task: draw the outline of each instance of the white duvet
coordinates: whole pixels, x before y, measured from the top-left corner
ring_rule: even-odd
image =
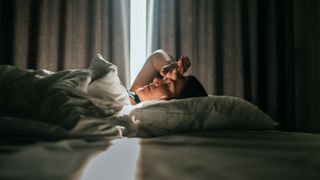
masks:
[[[89,67],[85,69],[77,69],[54,72],[43,70],[23,70],[13,66],[4,65],[0,66],[0,107],[1,111],[0,126],[1,133],[8,135],[23,135],[57,137],[84,136],[138,136],[143,137],[156,136],[181,132],[202,131],[221,129],[271,129],[277,126],[277,123],[251,103],[238,98],[225,96],[215,96],[166,101],[153,101],[142,103],[136,106],[130,105],[127,93],[118,76],[116,66],[104,60],[101,56],[97,55],[92,61]]]
[[[106,61],[98,54],[92,61],[89,68],[83,69],[73,69],[61,71],[56,73],[44,70],[23,70],[13,66],[0,66],[0,107],[2,117],[0,123],[1,132],[9,134],[23,134],[57,136],[98,135],[118,135],[119,131],[118,122],[114,122],[107,118],[119,111],[125,105],[130,104],[126,91],[117,74],[117,67]]]

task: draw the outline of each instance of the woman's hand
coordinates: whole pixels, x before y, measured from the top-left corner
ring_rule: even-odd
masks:
[[[191,65],[191,63],[188,57],[186,56],[182,56],[175,62],[173,62],[167,65],[163,66],[163,67],[160,72],[161,76],[163,76],[163,78],[167,78],[169,79],[176,80],[182,76],[189,68]]]

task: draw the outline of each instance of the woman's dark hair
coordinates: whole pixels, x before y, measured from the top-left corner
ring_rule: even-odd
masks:
[[[208,96],[208,95],[204,88],[197,78],[191,75],[187,76],[185,76],[186,80],[186,84],[185,82],[184,86],[179,94],[176,98],[177,99],[187,98],[194,97],[201,97]]]

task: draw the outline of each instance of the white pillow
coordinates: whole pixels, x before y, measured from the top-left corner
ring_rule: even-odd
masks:
[[[229,96],[210,96],[206,97],[202,97],[165,101],[167,100],[148,101],[140,104],[130,111],[131,118],[136,125],[136,136],[145,137],[152,136],[156,136],[174,133],[183,132],[214,130],[236,129],[243,130],[253,129],[257,130],[275,128],[278,124],[256,106],[249,102],[243,99]]]
[[[111,63],[103,59],[103,57],[98,53],[95,58],[91,61],[89,69],[93,69],[93,82],[90,83],[88,89],[88,94],[91,98],[90,100],[100,107],[100,103],[102,105],[108,102],[111,103],[111,108],[117,111],[121,110],[123,106],[130,104],[128,94],[126,89],[122,83],[118,75],[117,67]]]

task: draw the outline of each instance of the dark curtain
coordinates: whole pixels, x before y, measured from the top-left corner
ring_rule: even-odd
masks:
[[[129,78],[129,1],[123,0],[13,0],[9,1],[0,1],[0,64],[12,64],[24,68],[30,68],[35,69],[42,68],[52,70],[60,70],[68,68],[83,68],[87,66],[92,58],[99,52],[103,57],[117,65],[119,70],[119,75],[124,84],[128,84]]]
[[[320,1],[316,0],[311,0],[307,1],[301,0],[294,0],[294,35],[296,71],[295,75],[296,79],[296,112],[297,126],[302,131],[307,131],[320,133],[320,62]]]
[[[296,130],[294,113],[295,95],[294,83],[295,71],[293,55],[293,35],[292,0],[286,0],[281,1],[275,0],[155,0],[154,5],[152,30],[152,34],[149,46],[153,49],[163,48],[177,57],[181,55],[186,55],[190,57],[193,65],[189,73],[196,75],[204,85],[209,94],[237,96],[248,100],[257,105],[281,124],[281,129],[288,130]]]

